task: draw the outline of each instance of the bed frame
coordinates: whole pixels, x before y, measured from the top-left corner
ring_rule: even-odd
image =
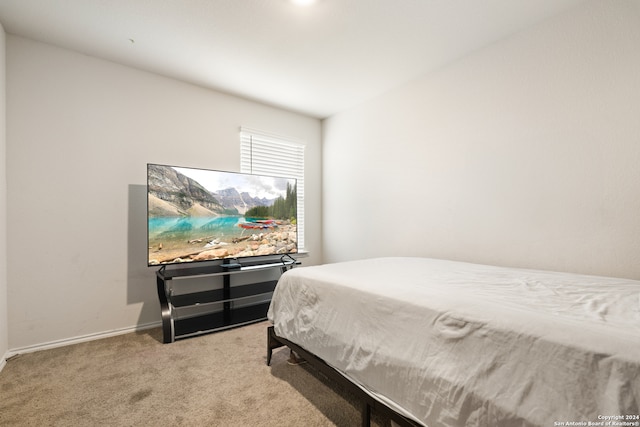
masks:
[[[273,326],[267,327],[267,365],[270,365],[273,350],[280,347],[286,346],[295,352],[318,371],[357,397],[362,403],[361,413],[362,421],[362,427],[370,427],[372,410],[377,412],[389,418],[401,427],[416,427],[421,426],[414,421],[400,414],[388,406],[372,397],[338,371],[330,366],[323,360],[294,343],[284,338],[278,337],[275,332]]]

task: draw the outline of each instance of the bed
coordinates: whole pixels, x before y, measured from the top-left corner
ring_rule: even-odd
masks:
[[[293,269],[283,274],[276,287],[268,313],[271,323],[268,344],[268,360],[274,347],[284,344],[300,351],[361,391],[363,396],[398,415],[405,425],[494,427],[582,425],[611,421],[633,423],[620,425],[639,425],[640,399],[640,281],[532,270],[507,268],[435,259],[395,257],[352,261]],[[368,402],[363,411],[363,424],[367,424],[370,406]]]

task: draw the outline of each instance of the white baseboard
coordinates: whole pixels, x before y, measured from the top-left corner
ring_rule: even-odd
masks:
[[[71,345],[115,336],[144,330],[162,326],[161,321],[112,330],[59,340],[14,349],[10,349],[0,361],[0,372],[8,359],[17,355]]]
[[[9,357],[9,352],[7,351],[4,356],[0,359],[0,371],[1,373],[3,369],[6,365],[6,361],[10,356]]]

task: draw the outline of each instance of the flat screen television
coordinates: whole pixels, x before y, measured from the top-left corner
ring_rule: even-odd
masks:
[[[297,252],[297,190],[296,179],[155,164],[147,164],[147,206],[148,266],[199,262],[292,254]]]

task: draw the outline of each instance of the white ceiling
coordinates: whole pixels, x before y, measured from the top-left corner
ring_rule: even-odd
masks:
[[[315,117],[323,118],[363,102],[495,41],[522,30],[578,4],[585,0],[318,0],[313,6],[299,7],[288,0],[0,0],[0,20],[6,32],[41,41],[196,84],[296,111]]]

